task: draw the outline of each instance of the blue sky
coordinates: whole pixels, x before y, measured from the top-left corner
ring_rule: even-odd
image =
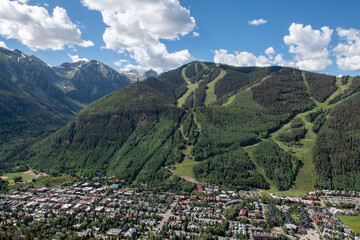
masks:
[[[119,71],[134,69],[142,71],[152,68],[159,72],[171,69],[193,60],[219,62],[239,66],[264,66],[275,65],[288,66],[335,75],[360,75],[360,23],[358,15],[360,1],[352,0],[337,1],[333,0],[302,1],[234,0],[217,1],[213,0],[97,0],[0,0],[0,46],[20,50],[29,55],[35,55],[52,66],[85,58],[89,60],[95,59],[104,62]]]

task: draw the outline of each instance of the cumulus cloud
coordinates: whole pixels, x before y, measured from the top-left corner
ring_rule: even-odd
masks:
[[[66,10],[60,7],[55,7],[51,15],[49,13],[45,8],[37,6],[31,6],[26,4],[27,0],[10,1],[8,0],[1,0],[0,5],[0,35],[8,39],[18,39],[20,42],[34,50],[40,49],[42,50],[46,49],[59,50],[63,49],[66,44],[73,44],[85,47],[89,47],[95,45],[90,41],[81,40],[81,32],[75,24],[74,25],[68,16]]]
[[[270,60],[271,60],[275,57],[272,56],[275,54],[275,51],[273,47],[270,47],[266,49],[265,52],[265,53]]]
[[[252,66],[265,67],[274,65],[286,67],[296,67],[296,64],[293,62],[284,60],[281,54],[277,54],[274,56],[276,52],[273,47],[269,47],[264,51],[267,56],[261,55],[257,56],[252,53],[246,52],[238,52],[230,53],[226,50],[222,49],[216,50],[214,52],[214,62],[219,63],[227,64],[229,65],[241,67]]]
[[[120,67],[120,71],[124,72],[132,70],[143,71],[149,70],[148,69],[148,68],[144,66],[141,65],[128,64],[124,65],[121,69]]]
[[[275,51],[273,47],[270,47],[266,49],[265,52],[266,55],[274,55],[275,53]]]
[[[73,63],[81,61],[85,61],[87,62],[90,61],[86,58],[81,58],[77,55],[73,55],[69,54],[68,55],[71,59]]]
[[[197,32],[193,32],[193,37],[199,37],[201,35]]]
[[[8,49],[8,48],[5,43],[6,42],[0,41],[0,47]]]
[[[289,35],[284,36],[284,43],[289,46],[289,52],[295,56],[290,60],[285,60],[281,54],[274,54],[276,53],[273,47],[270,47],[265,50],[265,56],[263,55],[257,56],[252,53],[246,52],[238,52],[230,53],[226,50],[222,49],[214,51],[214,62],[223,63],[236,66],[267,66],[274,65],[292,67],[312,71],[318,71],[323,70],[333,62],[329,58],[330,53],[328,49],[333,31],[329,28],[325,26],[318,30],[313,29],[310,25],[304,27],[302,24],[297,24],[293,23],[289,28]],[[360,65],[355,66],[355,64],[360,62],[360,31],[341,31],[338,28],[338,34],[346,39],[349,42],[346,44],[338,45],[335,52],[340,56],[339,62],[343,61],[349,64],[348,69],[354,69]],[[358,52],[352,59],[343,56],[350,56],[350,52],[354,53],[358,48]],[[358,55],[359,59],[357,60]]]
[[[163,69],[176,67],[186,62],[194,60],[188,50],[183,50],[169,53],[165,44],[160,42],[161,39],[174,40],[191,32],[195,26],[195,20],[190,14],[189,10],[181,6],[178,0],[105,0],[101,1],[95,0],[82,0],[82,3],[90,9],[100,11],[102,15],[104,24],[108,25],[102,37],[105,43],[105,48],[116,50],[120,53],[126,52],[141,65],[152,68],[158,71]]]
[[[251,21],[248,21],[249,26],[250,25],[254,25],[257,26],[259,25],[266,24],[268,21],[261,18],[259,19],[255,19]]]
[[[294,54],[295,66],[301,69],[313,71],[318,71],[323,70],[333,62],[329,58],[329,54],[328,47],[332,37],[333,30],[326,26],[322,27],[320,32],[319,30],[312,29],[311,25],[303,26],[303,24],[299,24],[293,23],[289,28],[289,34],[284,37],[285,44],[289,46],[289,52]]]
[[[338,66],[341,70],[348,71],[356,71],[360,70],[360,30],[351,28],[347,29],[337,28],[337,33],[343,41],[338,44],[333,50],[334,54],[336,57],[336,62]]]
[[[121,59],[119,60],[115,62],[114,61],[114,65],[118,66],[122,66],[123,64],[127,62],[127,60],[123,59]]]
[[[268,58],[262,55],[258,56],[256,56],[252,53],[246,52],[240,52],[228,53],[228,51],[224,49],[214,50],[214,62],[219,63],[221,63],[236,66],[260,66],[258,67],[270,66],[272,63]]]
[[[115,62],[114,61],[114,65],[121,67],[119,68],[120,72],[124,72],[132,70],[143,71],[145,71],[149,69],[145,66],[141,65],[137,65],[128,63],[129,61],[125,59],[121,59]]]

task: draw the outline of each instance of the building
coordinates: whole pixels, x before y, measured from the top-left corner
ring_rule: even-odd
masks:
[[[123,230],[121,229],[111,229],[109,230],[105,233],[109,236],[117,238],[120,238],[123,232]]]
[[[239,216],[247,216],[247,210],[243,208],[244,209],[240,209],[239,214]]]
[[[292,232],[297,232],[297,226],[293,224],[287,223],[289,224],[285,224],[285,226],[284,226],[287,231]]]
[[[124,239],[135,239],[136,235],[137,235],[137,230],[134,228],[130,228],[123,236]]]

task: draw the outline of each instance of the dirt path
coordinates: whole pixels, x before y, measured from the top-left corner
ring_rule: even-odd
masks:
[[[190,176],[179,176],[177,175],[179,177],[189,182],[191,182],[197,184],[199,183],[197,180]],[[172,174],[176,175],[175,172],[173,170],[169,169],[167,170],[169,170],[173,173]]]
[[[198,184],[199,182],[193,178],[189,176],[178,176],[181,178],[185,180],[193,183]]]
[[[193,165],[199,163],[197,162],[189,162],[187,163],[181,163],[177,165],[176,166],[176,167],[189,165]]]
[[[36,177],[36,175],[33,171],[29,170],[25,172],[22,173],[27,174],[29,174],[35,177]]]

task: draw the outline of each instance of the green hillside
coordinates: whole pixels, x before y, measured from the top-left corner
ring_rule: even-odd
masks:
[[[60,89],[55,86],[56,82],[60,81],[53,69],[34,56],[28,56],[17,50],[11,51],[0,47],[0,135],[0,172],[17,171],[25,170],[27,166],[16,161],[11,160],[14,156],[38,140],[54,132],[69,122],[81,108],[79,105],[67,97]]]
[[[87,104],[104,96],[122,87],[130,84],[130,79],[98,61],[70,63],[65,63],[58,67],[51,67],[34,56],[28,56],[20,51],[0,48],[0,166],[0,172],[19,171],[26,170],[28,166],[20,161],[16,156],[29,146],[60,129],[72,120],[75,115]]]
[[[158,185],[180,181],[174,175],[193,181],[206,182],[241,189],[258,188],[302,193],[318,186],[337,188],[344,185],[334,183],[350,178],[354,181],[350,188],[358,188],[357,175],[360,169],[357,154],[360,148],[356,143],[357,137],[359,113],[350,106],[356,106],[358,99],[358,81],[351,78],[343,82],[331,76],[301,71],[293,68],[271,67],[235,67],[210,63],[193,62],[177,69],[121,89],[96,101],[80,112],[73,121],[56,133],[32,146],[18,158],[35,168],[50,173],[64,172],[79,176],[114,175],[129,182]],[[346,141],[340,135],[338,142],[332,144],[340,143],[353,157],[350,174],[344,163],[348,163],[347,156],[339,149],[326,150],[327,156],[337,168],[334,176],[330,179],[319,168],[319,164],[325,164],[316,153],[324,145],[328,147],[330,143],[323,142],[321,137],[331,140],[344,128],[348,137]],[[346,121],[341,116],[347,116],[352,126],[342,126]]]

